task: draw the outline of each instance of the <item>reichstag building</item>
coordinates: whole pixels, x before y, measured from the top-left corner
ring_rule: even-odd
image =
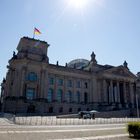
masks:
[[[1,97],[2,95],[1,101],[3,105],[2,109],[6,112],[19,113],[41,113],[53,115],[57,114],[61,114],[76,113],[82,110],[94,110],[106,111],[128,109],[133,109],[136,104],[136,76],[129,70],[128,65],[126,61],[121,65],[117,66],[105,65],[101,65],[97,63],[96,56],[94,52],[92,52],[90,60],[82,59],[75,59],[70,62],[65,64],[65,66],[60,66],[58,62],[54,65],[49,63],[49,58],[47,52],[49,45],[47,42],[34,39],[26,37],[22,37],[17,47],[17,54],[13,51],[13,57],[9,61],[7,74],[5,79],[3,79],[1,86]]]

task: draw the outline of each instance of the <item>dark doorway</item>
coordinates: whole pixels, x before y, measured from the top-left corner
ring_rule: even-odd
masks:
[[[88,102],[88,95],[85,91],[84,96],[84,103],[87,104]]]
[[[125,106],[124,101],[124,94],[123,87],[123,83],[121,83],[119,84],[120,92],[120,101],[122,105],[123,108]]]
[[[30,104],[27,109],[27,113],[35,113],[35,106]]]

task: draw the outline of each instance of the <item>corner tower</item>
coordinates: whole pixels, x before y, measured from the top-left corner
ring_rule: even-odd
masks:
[[[4,106],[7,110],[5,111],[9,111],[8,109],[10,102],[13,98],[16,99],[20,99],[18,98],[25,99],[23,98],[30,99],[41,98],[44,94],[43,86],[44,87],[45,87],[45,83],[47,80],[47,68],[49,60],[47,53],[47,52],[49,45],[47,42],[34,39],[26,37],[22,37],[24,38],[21,38],[17,47],[17,55],[14,51],[13,53],[13,57],[9,60],[9,65],[7,66],[8,70],[6,77],[6,80],[2,83],[4,83],[4,91],[3,97],[5,101],[5,105]],[[15,107],[11,108],[15,110]]]
[[[37,61],[44,61],[48,62],[49,60],[47,55],[49,44],[47,42],[34,39],[26,37],[22,37],[24,38],[21,38],[19,43],[17,47],[18,52],[17,54],[17,58],[20,59],[26,58]]]

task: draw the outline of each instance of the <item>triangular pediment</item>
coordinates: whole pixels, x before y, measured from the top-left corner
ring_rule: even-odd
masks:
[[[103,71],[103,73],[106,73],[112,75],[120,76],[125,77],[136,78],[136,76],[130,71],[128,70],[130,69],[128,69],[123,66],[117,66],[119,67],[114,67],[110,69]]]

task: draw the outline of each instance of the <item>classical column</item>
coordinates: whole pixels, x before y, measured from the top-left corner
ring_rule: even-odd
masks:
[[[64,77],[64,84],[63,82],[64,86],[63,90],[64,88],[63,92],[62,99],[64,101],[66,101],[66,97],[67,89],[67,79],[68,78]]]
[[[98,103],[98,95],[99,97],[98,92],[98,80],[96,79],[97,78],[92,76],[92,83],[91,87],[92,101],[95,105],[96,104]]]
[[[110,87],[109,96],[109,100],[112,104],[113,100],[113,83],[111,79],[110,83]]]
[[[25,77],[26,69],[25,66],[22,70],[21,77],[20,81],[21,80],[20,95],[21,96],[25,96],[23,95],[24,87],[24,83]]]
[[[101,92],[101,85],[99,84],[101,84],[99,80],[98,83],[98,102],[102,102],[102,98],[101,95],[102,97]]]
[[[126,89],[126,83],[124,81],[123,86],[123,91],[124,101],[125,105],[127,102]]]
[[[132,106],[133,109],[134,107],[134,95],[133,84],[131,83],[129,83],[130,89],[130,98]]]
[[[55,101],[57,101],[57,96],[58,92],[57,81],[56,75],[54,75],[53,79],[54,77],[54,84],[53,82],[54,86],[54,96],[53,96]]]
[[[103,93],[104,97],[103,95],[104,101],[105,102],[107,102],[107,97],[108,99],[107,94],[107,86],[105,78],[103,81]]]
[[[76,92],[75,93],[76,89],[75,91],[75,86],[76,80],[74,79],[72,79],[73,83],[72,88],[72,102],[74,102],[75,96],[74,96]]]
[[[5,93],[5,97],[8,96],[13,96],[12,93],[12,88],[11,84],[13,79],[12,78],[12,68],[9,67],[11,66],[7,66],[8,70],[8,72],[6,78],[6,86]]]
[[[14,71],[15,70],[11,69],[11,78],[10,89],[11,87],[10,91],[12,96],[15,96],[14,89],[15,89],[14,85],[15,86],[14,84],[15,80],[14,82],[15,78],[14,75]]]
[[[14,96],[13,91],[13,71],[14,70],[10,69],[10,77],[9,88],[10,86],[9,90],[9,94],[10,96]]]
[[[13,86],[13,90],[14,96],[18,96],[17,97],[21,96],[19,93],[19,80],[18,71],[16,69],[14,72],[14,77]],[[24,77],[24,79],[25,79],[25,78]],[[24,87],[23,86],[23,88],[24,88]]]
[[[48,90],[48,85],[47,87],[48,83],[46,82],[48,82],[47,78],[48,80],[48,74],[46,70],[44,72],[44,79],[43,77],[44,85],[44,89],[43,94],[44,92],[43,97],[43,98],[47,98]]]
[[[40,88],[41,86],[40,92],[40,96],[39,94],[38,92],[37,98],[43,98],[43,94],[44,82],[44,70],[41,70],[41,75]]]
[[[117,88],[117,85],[116,82],[114,88],[113,86],[114,96],[114,101],[115,103],[118,102]]]
[[[120,91],[119,82],[117,82],[117,102],[120,103]]]
[[[84,81],[82,81],[82,85],[81,98],[81,102],[84,102],[84,92],[85,94],[84,89],[85,91],[84,85]]]
[[[6,80],[4,93],[4,97],[9,96],[11,96],[9,94],[10,84],[11,80],[10,82],[10,76],[9,78],[10,74],[9,76],[9,70],[7,73]],[[8,82],[7,83],[7,81],[8,81]]]

